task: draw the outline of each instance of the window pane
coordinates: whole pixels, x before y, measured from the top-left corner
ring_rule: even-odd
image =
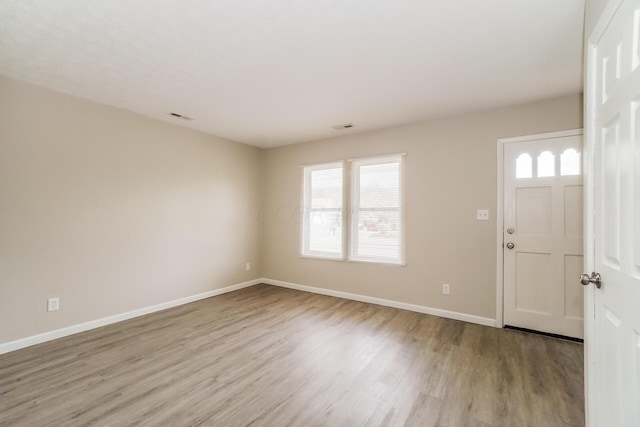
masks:
[[[516,178],[532,178],[532,159],[530,155],[526,153],[522,153],[516,160]]]
[[[360,172],[359,185],[360,183],[360,208],[393,207],[400,207],[400,165],[398,161],[393,163],[388,163],[368,165],[363,165],[359,168]]]
[[[551,177],[555,176],[555,157],[550,151],[546,151],[541,153],[538,157],[538,164],[537,177]]]
[[[342,167],[338,168],[315,170],[311,171],[311,208],[338,208],[342,207]]]
[[[401,263],[403,259],[403,242],[402,205],[401,172],[402,162],[399,156],[368,159],[353,162],[353,172],[354,186],[352,195],[351,239],[350,259],[359,261],[376,262]]]
[[[310,212],[309,247],[311,251],[325,252],[338,255],[341,254],[342,242],[342,216],[341,212],[321,212],[314,211]]]
[[[580,154],[574,149],[566,149],[561,155],[561,176],[576,175],[580,175]]]
[[[358,242],[356,256],[361,257],[400,259],[400,210],[394,211],[360,211],[358,217]]]
[[[302,237],[302,254],[310,256],[342,258],[343,253],[342,206],[343,170],[342,163],[327,164],[305,167],[304,172],[303,190],[304,212],[301,237]]]

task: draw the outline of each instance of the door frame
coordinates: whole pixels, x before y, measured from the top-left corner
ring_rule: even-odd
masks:
[[[584,169],[584,202],[585,206],[584,227],[584,250],[585,272],[591,272],[595,270],[595,183],[594,169],[595,141],[596,124],[594,118],[595,110],[593,101],[596,88],[596,77],[594,72],[597,68],[597,58],[594,48],[604,33],[609,23],[621,5],[623,0],[608,0],[591,33],[586,35],[584,75],[584,124],[585,128],[583,165]],[[596,356],[597,352],[595,314],[595,286],[588,286],[585,292],[584,375],[585,409],[585,418],[586,426],[593,426],[597,421],[597,407]]]
[[[497,140],[497,199],[496,222],[496,252],[497,256],[496,275],[497,280],[496,293],[496,328],[504,328],[504,253],[503,249],[504,239],[504,146],[510,143],[534,141],[583,135],[583,129],[572,129],[568,130],[522,136],[516,137],[502,138]],[[583,168],[583,179],[585,179],[585,173],[587,169]],[[583,159],[587,158],[583,153]]]

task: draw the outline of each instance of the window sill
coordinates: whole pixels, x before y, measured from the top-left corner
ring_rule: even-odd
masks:
[[[347,259],[340,257],[333,257],[317,255],[300,254],[298,258],[304,259],[321,260],[354,263],[369,264],[386,266],[403,267],[407,266],[406,262],[402,261],[387,261],[381,260],[359,259]]]
[[[343,262],[346,260],[342,257],[334,257],[318,255],[301,254],[300,253],[299,258],[308,259],[322,260],[333,261]]]
[[[387,261],[383,260],[365,259],[360,259],[354,258],[352,259],[348,259],[347,262],[354,263],[374,264],[379,265],[389,266],[402,267],[406,267],[407,265],[405,261]]]

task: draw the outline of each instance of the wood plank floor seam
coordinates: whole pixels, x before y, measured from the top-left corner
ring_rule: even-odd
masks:
[[[510,330],[499,329],[392,308],[262,284],[0,355],[0,426],[292,426],[584,426],[583,344]]]

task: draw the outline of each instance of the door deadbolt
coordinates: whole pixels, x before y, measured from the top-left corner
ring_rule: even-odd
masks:
[[[515,247],[514,243],[510,242],[509,241],[506,245],[507,248],[509,249],[513,249]]]
[[[515,230],[514,228],[510,227],[511,228],[507,228],[506,232],[509,234],[514,234]]]

